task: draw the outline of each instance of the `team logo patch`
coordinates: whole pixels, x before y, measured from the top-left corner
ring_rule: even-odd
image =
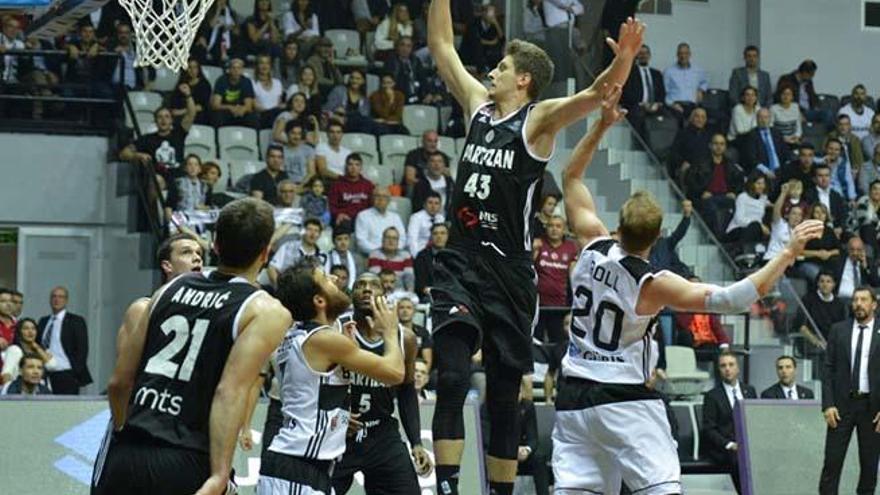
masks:
[[[494,139],[495,135],[494,130],[490,129],[485,135],[485,142],[487,143],[491,143]]]

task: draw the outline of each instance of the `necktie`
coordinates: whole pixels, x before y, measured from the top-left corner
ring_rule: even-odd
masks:
[[[863,338],[864,330],[868,327],[865,325],[859,325],[859,330],[855,354],[853,361],[851,382],[853,391],[858,392],[860,389],[860,377],[861,357],[863,345]]]
[[[789,389],[787,391],[787,397],[788,399],[792,399],[792,391],[793,390]]]
[[[652,80],[649,68],[645,67],[642,69],[644,77],[644,82],[646,86],[647,94],[648,98],[647,102],[649,103],[653,102],[655,97],[654,92],[653,83],[652,85]]]
[[[776,171],[780,166],[778,157],[776,153],[775,146],[771,137],[769,129],[765,128],[760,131],[766,149],[768,161],[769,163],[767,164],[771,171]]]
[[[860,286],[860,272],[858,264],[855,262],[851,262],[852,267],[853,271],[853,292]]]
[[[52,315],[45,328],[45,329],[42,341],[43,347],[47,349],[50,347],[52,337],[54,330],[55,315]]]

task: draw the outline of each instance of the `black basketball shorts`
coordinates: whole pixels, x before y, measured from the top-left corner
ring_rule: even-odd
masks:
[[[390,422],[370,431],[363,441],[359,442],[354,441],[353,437],[348,439],[346,451],[340,462],[336,465],[333,476],[333,485],[336,495],[344,495],[349,490],[356,472],[360,471],[364,474],[365,492],[369,495],[419,495],[420,491],[417,477],[410,454],[402,438],[395,422]]]
[[[536,276],[531,262],[527,260],[515,260],[446,248],[438,253],[434,265],[434,284],[431,289],[433,330],[435,334],[451,326],[459,328],[461,323],[478,331],[474,352],[487,343],[497,352],[502,363],[527,373],[532,372],[532,337],[537,318],[537,297]]]

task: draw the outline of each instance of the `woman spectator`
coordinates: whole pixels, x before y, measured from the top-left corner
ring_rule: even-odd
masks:
[[[304,61],[300,56],[301,51],[298,40],[288,37],[285,42],[281,55],[275,59],[275,64],[274,71],[281,80],[283,85],[287,88],[296,83],[299,79],[299,73],[304,65]]]
[[[314,113],[310,112],[307,106],[307,101],[306,96],[302,93],[294,93],[287,101],[286,110],[280,113],[275,119],[273,126],[273,140],[278,143],[287,143],[287,134],[285,130],[287,123],[292,120],[298,120],[302,122],[304,127],[308,129],[306,139],[310,144],[317,145],[317,139],[313,143],[308,134],[317,129],[317,119]]]
[[[297,83],[290,85],[284,94],[291,95],[302,92],[306,99],[306,105],[310,113],[318,114],[320,111],[320,103],[321,99],[319,90],[318,81],[314,69],[310,66],[303,66],[299,73],[299,78]]]
[[[180,125],[180,121],[187,112],[187,98],[181,91],[180,86],[184,84],[188,85],[196,106],[196,116],[193,123],[205,125],[210,125],[210,118],[208,114],[212,89],[210,84],[206,79],[198,60],[190,57],[186,70],[181,73],[174,91],[171,96],[169,107],[176,125]]]
[[[235,12],[228,4],[228,0],[215,0],[199,29],[199,34],[191,52],[193,57],[204,63],[211,63],[222,66],[230,59],[245,56],[245,50],[241,42],[239,25],[240,20]]]
[[[292,38],[300,41],[303,46],[304,51],[307,51],[320,35],[319,22],[318,17],[313,8],[311,0],[292,0],[290,6],[290,10],[284,14],[282,21],[282,26],[284,34],[288,39]]]
[[[732,142],[736,142],[738,149],[742,138],[757,126],[758,95],[757,91],[754,87],[748,86],[742,90],[740,97],[740,103],[736,105],[733,109],[727,137],[728,141]]]
[[[253,15],[246,20],[244,24],[246,43],[248,49],[247,53],[252,55],[267,53],[277,57],[280,53],[280,44],[282,40],[281,32],[276,24],[272,10],[272,5],[271,0],[255,0]]]
[[[835,271],[840,261],[840,241],[835,234],[827,207],[821,203],[816,203],[810,209],[809,218],[823,222],[824,229],[821,237],[807,242],[803,256],[803,260],[796,265],[796,269],[808,280],[813,282],[820,271]]]
[[[794,91],[791,86],[786,85],[779,90],[780,102],[771,106],[771,112],[773,127],[778,130],[782,136],[784,141],[790,144],[796,144],[800,142],[802,135],[802,128],[801,123],[802,117],[799,105],[794,102]]]
[[[283,87],[281,81],[277,78],[273,77],[272,68],[272,58],[268,55],[259,55],[256,60],[256,69],[254,75],[253,85],[255,100],[255,108],[260,114],[260,129],[272,127],[272,123],[277,115],[282,112],[284,107],[283,92]]]
[[[877,235],[878,230],[877,226],[880,219],[880,180],[875,180],[870,184],[868,194],[860,197],[856,203],[854,211],[851,217],[851,223],[850,227],[853,232],[857,232],[864,242],[876,249],[878,244]]]
[[[377,134],[395,133],[400,134],[410,134],[402,124],[402,115],[405,102],[405,95],[400,91],[396,89],[396,84],[393,77],[389,74],[384,74],[381,79],[380,89],[372,93],[369,97],[371,112],[377,124],[383,124],[377,130]]]
[[[760,243],[768,237],[770,232],[767,226],[763,224],[763,219],[766,209],[770,204],[766,195],[767,182],[765,176],[757,171],[753,171],[746,181],[745,190],[736,197],[734,215],[727,227],[725,241],[729,243]]]
[[[30,318],[23,318],[17,323],[15,337],[12,344],[4,351],[3,367],[0,373],[0,384],[8,383],[16,379],[19,374],[19,363],[23,355],[28,354],[36,354],[43,360],[44,364],[47,368],[53,368],[56,364],[54,358],[50,352],[43,348],[41,344],[36,341],[38,329],[36,321]]]
[[[359,69],[354,69],[349,73],[346,85],[342,86],[337,86],[331,91],[323,108],[324,112],[331,115],[331,117],[344,123],[346,132],[375,133],[375,123],[370,117],[370,103],[365,95],[366,77],[363,71]]]
[[[559,199],[553,195],[545,195],[541,201],[541,206],[538,212],[535,213],[532,227],[534,231],[533,238],[537,240],[546,234],[546,226],[554,214]]]
[[[386,18],[377,27],[374,40],[374,46],[375,50],[374,57],[378,60],[384,61],[390,57],[396,41],[401,36],[413,37],[413,24],[408,7],[403,3],[399,3],[394,5]]]

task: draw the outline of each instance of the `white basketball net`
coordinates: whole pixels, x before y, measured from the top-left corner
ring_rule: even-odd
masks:
[[[135,66],[151,66],[156,67],[165,66],[174,71],[186,69],[190,50],[201,23],[214,0],[118,0],[129,14],[134,24],[136,47],[136,57]]]

